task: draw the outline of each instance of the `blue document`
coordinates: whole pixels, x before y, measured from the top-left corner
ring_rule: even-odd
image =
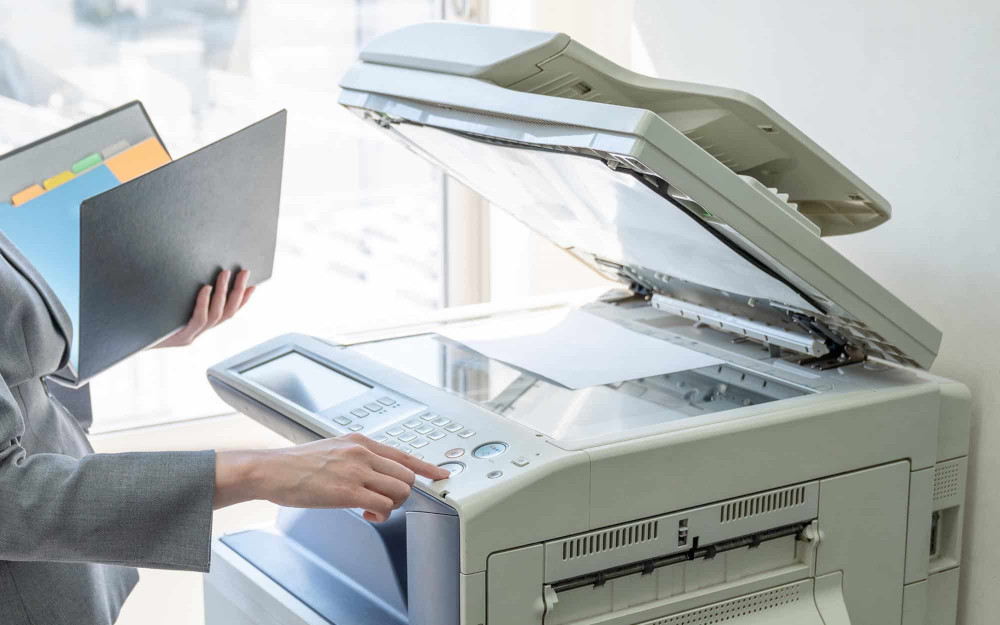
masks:
[[[70,357],[75,370],[79,365],[80,306],[80,206],[83,201],[119,185],[119,180],[105,165],[101,165],[17,207],[7,204],[0,206],[0,229],[16,246],[47,282],[66,310],[72,322],[73,334]]]

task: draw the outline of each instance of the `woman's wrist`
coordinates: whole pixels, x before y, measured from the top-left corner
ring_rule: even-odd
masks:
[[[266,476],[268,472],[266,467],[268,455],[266,451],[218,451],[216,455],[216,477],[215,492],[212,507],[216,509],[247,501],[261,499],[268,499]]]

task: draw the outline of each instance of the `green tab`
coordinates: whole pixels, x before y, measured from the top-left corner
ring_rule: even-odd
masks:
[[[102,162],[101,154],[95,153],[80,160],[71,166],[71,170],[75,175],[90,168]]]

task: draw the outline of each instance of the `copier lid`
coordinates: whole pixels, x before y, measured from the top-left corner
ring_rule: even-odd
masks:
[[[908,365],[929,367],[938,350],[941,333],[822,240],[821,234],[859,231],[889,219],[889,205],[861,180],[756,98],[730,90],[647,78],[622,69],[563,35],[452,23],[432,23],[404,28],[373,41],[342,81],[341,104],[369,120],[586,264],[651,296],[654,306],[813,356],[847,347]]]

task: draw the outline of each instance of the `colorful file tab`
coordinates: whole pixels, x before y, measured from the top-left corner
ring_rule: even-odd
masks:
[[[42,185],[47,191],[55,188],[76,177],[72,171],[67,170],[62,172],[43,181]]]
[[[10,202],[16,207],[21,205],[43,194],[46,190],[41,186],[36,184],[13,195]]]
[[[106,160],[105,164],[115,175],[121,183],[125,183],[170,162],[170,157],[160,143],[154,136]]]
[[[72,165],[71,170],[74,174],[78,174],[95,166],[103,160],[100,154],[94,153],[78,161]]]
[[[102,150],[101,154],[102,158],[106,160],[115,155],[128,149],[130,144],[126,140],[121,140]]]
[[[87,172],[102,164],[106,164],[108,169],[123,184],[170,162],[171,159],[156,137],[151,137],[133,146],[123,140],[117,142],[97,153],[93,153],[73,163],[69,170],[64,171],[43,181],[41,185],[35,184],[11,196],[11,204],[16,208],[64,184],[77,176]]]

